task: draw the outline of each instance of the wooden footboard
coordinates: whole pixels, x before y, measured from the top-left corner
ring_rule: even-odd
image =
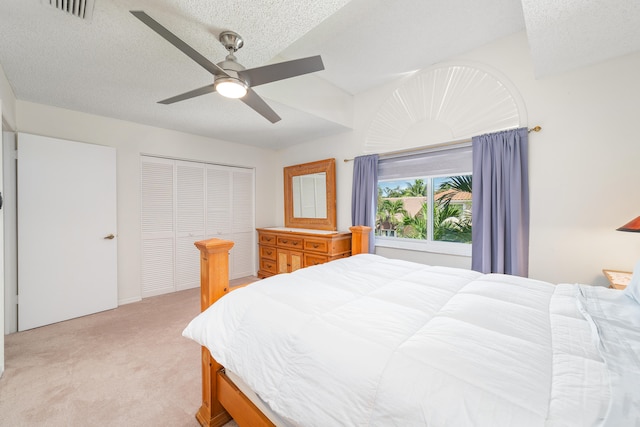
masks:
[[[270,426],[274,425],[235,385],[226,375],[222,366],[215,361],[206,348],[202,346],[202,404],[196,415],[197,420],[202,426],[213,427],[221,427],[233,418],[241,426]],[[201,270],[201,312],[206,309],[229,291],[228,256],[234,242],[218,239],[207,240],[195,242],[195,246],[200,250]],[[360,226],[349,227],[352,234],[352,255],[368,252],[368,247],[370,227]]]
[[[234,242],[216,239],[195,242],[195,246],[200,250],[201,282],[201,311],[205,310],[216,301],[229,291],[228,268],[229,262],[228,258],[229,252],[233,246]],[[202,404],[196,415],[197,420],[202,426],[219,427],[231,420],[231,415],[227,412],[218,398],[217,372],[223,369],[211,356],[207,348],[203,346],[201,350],[202,376]]]

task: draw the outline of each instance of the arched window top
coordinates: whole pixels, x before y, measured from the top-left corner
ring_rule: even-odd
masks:
[[[367,153],[379,153],[469,138],[475,135],[524,126],[527,122],[526,109],[519,93],[506,77],[500,76],[498,72],[476,64],[449,63],[435,66],[417,73],[410,77],[389,96],[381,106],[374,118],[365,136],[363,151]]]

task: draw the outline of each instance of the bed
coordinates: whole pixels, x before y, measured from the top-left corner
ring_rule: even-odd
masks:
[[[478,273],[468,270],[426,265],[362,254],[272,277],[228,293],[223,270],[229,242],[211,240],[203,255],[203,312],[189,323],[183,335],[203,345],[203,404],[197,416],[202,425],[223,425],[233,415],[239,425],[350,426],[591,426],[640,426],[640,305],[625,292],[577,284],[553,284],[514,276]],[[224,285],[216,292],[216,281]]]

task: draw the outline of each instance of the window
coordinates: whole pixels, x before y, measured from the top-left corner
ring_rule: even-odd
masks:
[[[470,255],[471,251],[472,161],[470,144],[462,147],[419,152],[410,155],[383,159],[379,161],[378,202],[375,233],[376,237],[376,245],[459,255]]]

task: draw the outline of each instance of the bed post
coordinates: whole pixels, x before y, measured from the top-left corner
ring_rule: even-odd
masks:
[[[229,252],[233,246],[234,242],[218,239],[212,239],[195,242],[195,246],[200,250],[201,280],[201,311],[205,310],[217,300],[229,291]],[[196,419],[202,426],[213,427],[220,427],[232,419],[218,400],[217,393],[216,373],[222,368],[211,356],[206,348],[202,347],[201,351],[202,371],[202,405],[196,415]]]
[[[371,227],[365,226],[353,226],[349,228],[352,233],[352,247],[351,254],[355,255],[369,252],[369,238]]]

